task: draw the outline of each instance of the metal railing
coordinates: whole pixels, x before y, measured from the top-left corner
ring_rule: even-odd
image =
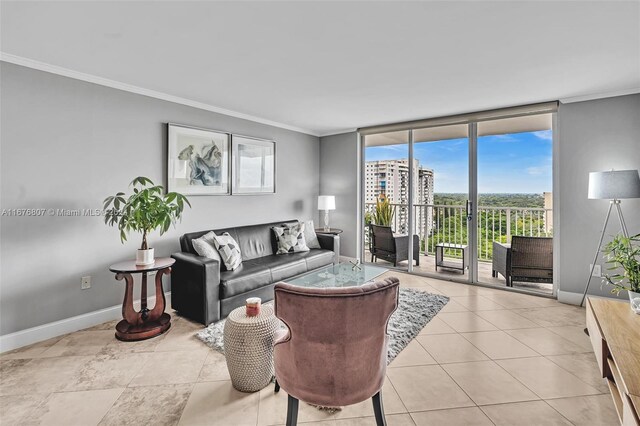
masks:
[[[493,241],[504,242],[510,242],[512,236],[528,236],[547,237],[553,235],[552,220],[552,210],[543,208],[478,206],[478,260],[490,261],[492,257]],[[467,244],[469,222],[467,218],[465,206],[453,205],[418,204],[414,206],[414,234],[418,234],[420,241],[420,253],[426,255],[435,253],[435,245],[441,243]],[[409,209],[407,204],[391,204],[394,211],[393,219],[391,226],[394,232],[408,235],[408,213]],[[375,203],[365,203],[365,213],[373,213],[375,209]],[[460,254],[452,250],[447,256],[455,257]],[[365,232],[366,247],[368,247],[368,232]]]

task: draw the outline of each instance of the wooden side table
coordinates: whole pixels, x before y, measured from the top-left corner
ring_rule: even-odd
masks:
[[[315,228],[316,235],[317,234],[324,234],[337,235],[343,233],[343,230],[341,229],[335,228],[331,228],[327,231],[324,230],[324,228]]]
[[[128,341],[136,341],[151,338],[163,333],[171,327],[170,315],[164,312],[166,304],[162,283],[162,276],[170,273],[175,260],[171,258],[156,258],[155,263],[151,265],[139,266],[133,260],[121,262],[111,265],[109,270],[116,273],[115,278],[120,281],[124,279],[126,284],[122,310],[123,320],[116,325],[115,335],[119,340]],[[147,274],[157,270],[155,281],[156,299],[155,306],[150,310],[147,306]],[[142,273],[141,294],[141,311],[135,311],[133,304],[133,288],[134,284],[132,274]]]

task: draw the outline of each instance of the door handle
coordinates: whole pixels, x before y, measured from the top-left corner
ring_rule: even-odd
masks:
[[[466,211],[467,219],[469,222],[472,218],[472,202],[469,200],[467,200],[466,203]]]

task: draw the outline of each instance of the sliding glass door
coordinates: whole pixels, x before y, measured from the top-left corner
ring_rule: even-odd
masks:
[[[362,137],[362,162],[363,226],[362,256],[365,260],[410,272],[454,281],[471,282],[552,294],[551,272],[547,274],[548,280],[514,281],[504,265],[513,237],[551,238],[553,233],[552,188],[552,113],[520,115],[501,119],[486,119],[451,125],[425,126],[414,125],[407,130],[367,134]],[[391,238],[392,244],[382,248],[381,232]],[[552,241],[534,240],[552,247]]]

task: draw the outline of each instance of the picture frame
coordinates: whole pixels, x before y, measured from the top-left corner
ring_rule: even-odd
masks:
[[[274,194],[276,191],[276,147],[275,141],[232,134],[232,194],[248,195],[269,194]]]
[[[187,195],[231,195],[231,137],[230,133],[172,123],[168,123],[167,187],[169,192],[174,191]]]

